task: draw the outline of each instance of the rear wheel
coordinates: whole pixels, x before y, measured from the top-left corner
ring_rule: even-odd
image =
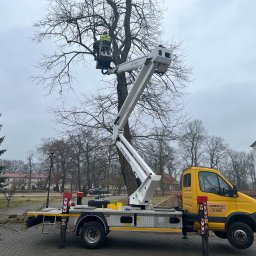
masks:
[[[102,245],[106,238],[106,234],[102,225],[98,222],[94,221],[90,221],[90,222],[84,224],[81,229],[81,234],[80,234],[82,245],[86,248],[94,249],[99,247]]]
[[[236,248],[241,249],[245,249],[249,248],[252,244],[254,240],[254,235],[252,229],[246,224],[242,222],[234,222],[236,223],[232,223],[228,228],[227,237],[230,244]]]

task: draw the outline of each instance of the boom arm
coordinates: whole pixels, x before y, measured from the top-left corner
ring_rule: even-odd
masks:
[[[150,205],[152,196],[162,176],[155,174],[126,139],[123,134],[123,128],[135,106],[137,103],[147,84],[151,78],[154,72],[165,73],[171,63],[171,51],[163,47],[159,46],[147,55],[138,59],[121,64],[114,69],[108,71],[108,74],[127,72],[140,68],[141,69],[129,93],[118,114],[113,127],[113,139],[116,143],[117,146],[131,166],[133,170],[141,181],[142,182],[140,186],[129,198],[130,205],[135,205],[145,207],[149,207]]]

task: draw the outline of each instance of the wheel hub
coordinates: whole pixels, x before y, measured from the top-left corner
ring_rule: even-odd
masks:
[[[85,234],[86,238],[86,240],[90,243],[94,243],[98,240],[100,235],[99,236],[99,231],[98,233],[97,229],[93,228],[88,228]]]
[[[243,230],[236,230],[234,233],[234,239],[239,243],[244,243],[247,239],[247,235],[245,231]]]

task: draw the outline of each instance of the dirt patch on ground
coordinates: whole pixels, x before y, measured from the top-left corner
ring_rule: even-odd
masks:
[[[165,199],[157,204],[156,203],[155,207],[168,208],[174,208],[179,207],[181,206],[181,202],[180,204],[178,197],[175,195],[171,195],[166,199]]]

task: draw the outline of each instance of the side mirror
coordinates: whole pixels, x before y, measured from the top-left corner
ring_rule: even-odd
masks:
[[[237,191],[237,185],[233,185],[233,197],[238,197],[238,192],[237,194],[238,189]]]

